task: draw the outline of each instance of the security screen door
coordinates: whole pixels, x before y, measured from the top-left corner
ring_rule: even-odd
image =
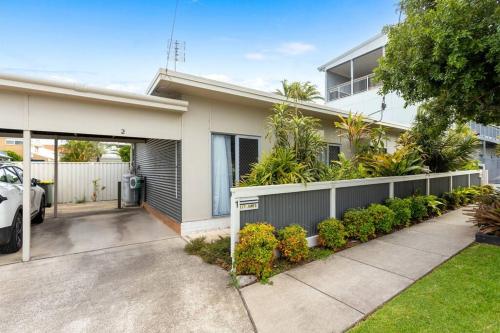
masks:
[[[251,136],[220,134],[212,134],[212,215],[217,216],[230,215],[230,188],[241,180],[243,176],[250,172],[252,164],[258,162],[260,149],[260,138]]]

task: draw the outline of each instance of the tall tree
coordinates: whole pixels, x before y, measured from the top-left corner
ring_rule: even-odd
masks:
[[[401,0],[400,7],[405,21],[385,28],[389,40],[385,50],[385,54],[375,72],[377,77],[383,84],[382,93],[397,92],[410,104],[432,101],[434,105],[439,104],[440,115],[451,121],[462,121],[471,120],[485,124],[500,124],[500,11],[499,0]]]
[[[276,94],[284,96],[292,100],[297,101],[308,101],[321,100],[323,99],[316,86],[309,81],[305,82],[300,82],[296,81],[292,82],[288,82],[286,79],[282,81],[282,88],[275,91]]]
[[[101,147],[100,147],[99,143],[90,141],[69,140],[67,143],[61,146],[62,154],[61,161],[66,162],[83,162],[98,161],[101,156],[103,152]]]

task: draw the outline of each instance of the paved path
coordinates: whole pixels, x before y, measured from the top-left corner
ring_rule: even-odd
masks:
[[[183,250],[185,243],[179,236],[164,240],[157,240],[146,243],[120,246],[109,249],[67,255],[21,263],[0,266],[0,332],[207,332],[252,332],[253,328],[237,290],[228,286],[228,273],[216,266],[204,264],[199,257],[186,255]]]
[[[467,220],[460,209],[445,215],[340,252],[326,259],[307,264],[278,275],[272,278],[272,285],[253,284],[240,290],[259,333],[272,332],[342,332],[350,327],[449,258],[474,241],[475,228]]]

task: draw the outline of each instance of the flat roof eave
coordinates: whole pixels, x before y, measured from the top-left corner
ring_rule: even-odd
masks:
[[[102,88],[92,87],[84,85],[30,77],[12,74],[0,73],[0,89],[8,91],[12,91],[24,93],[76,98],[109,103],[133,106],[151,109],[179,112],[183,112],[187,111],[188,103],[185,101],[141,94],[132,93]]]

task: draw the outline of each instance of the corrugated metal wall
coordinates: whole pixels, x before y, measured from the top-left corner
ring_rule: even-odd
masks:
[[[481,179],[479,174],[471,174],[470,177],[470,185],[473,186],[480,186],[481,184]]]
[[[99,187],[105,187],[105,189],[98,192],[97,201],[117,200],[117,183],[121,180],[122,175],[129,172],[129,164],[122,162],[58,162],[59,179],[58,190],[58,203],[66,203],[84,201],[90,201],[93,191],[93,181],[98,180]],[[54,180],[54,162],[32,162],[32,177],[41,180]],[[18,164],[21,168],[23,164]]]
[[[146,177],[145,190],[145,202],[178,222],[182,221],[181,160],[181,145],[180,141],[168,140],[157,140],[153,139],[143,143],[136,143],[134,153],[134,166],[138,175]]]
[[[431,178],[430,181],[430,194],[437,195],[435,196],[440,196],[445,192],[449,192],[450,188],[450,177],[441,177],[439,178]]]
[[[317,231],[317,224],[325,219],[329,218],[330,212],[330,190],[318,190],[316,191],[311,191],[261,196],[259,198],[259,209],[255,210],[241,211],[240,218],[241,229],[246,223],[266,222],[275,226],[277,230],[291,224],[300,224],[307,232],[308,236],[316,235]]]
[[[346,210],[353,208],[363,208],[373,203],[382,203],[389,198],[389,183],[385,184],[380,184],[366,185],[353,187],[337,188],[336,191],[336,214],[337,218],[341,218]]]
[[[457,176],[453,176],[452,179],[452,185],[453,189],[455,189],[461,187],[467,187],[468,185],[468,175],[459,175]]]
[[[414,195],[426,195],[426,189],[427,185],[425,179],[417,180],[401,182],[394,182],[394,196],[399,198],[403,198],[408,197]]]

